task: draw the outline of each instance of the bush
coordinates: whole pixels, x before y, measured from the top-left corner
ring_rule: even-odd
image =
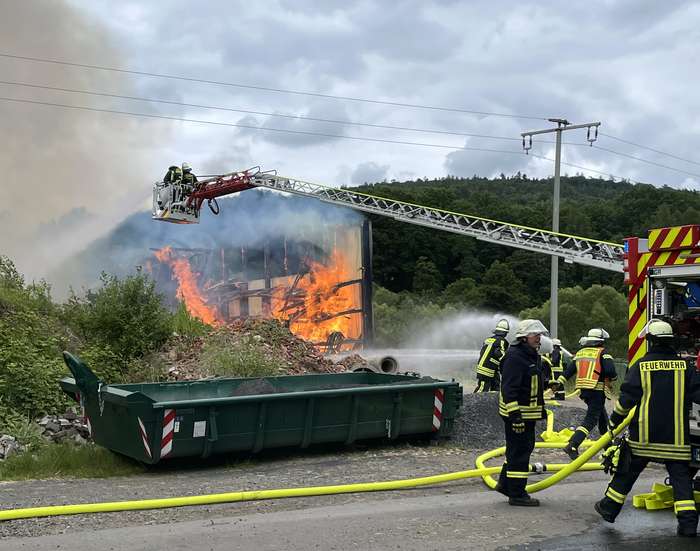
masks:
[[[126,371],[129,360],[141,357],[159,348],[167,339],[172,331],[172,316],[162,303],[161,297],[155,290],[155,283],[140,272],[135,275],[127,276],[123,279],[103,273],[101,277],[102,287],[96,291],[88,291],[84,297],[78,297],[73,293],[63,310],[62,317],[69,326],[73,327],[86,342],[96,342],[109,348],[121,361],[121,372]]]
[[[22,419],[32,418],[46,412],[56,410],[65,406],[67,401],[57,384],[59,378],[68,374],[60,355],[61,349],[68,341],[68,335],[55,317],[56,309],[51,301],[49,286],[44,282],[26,285],[10,260],[0,255],[0,348],[0,395],[2,399],[1,421],[6,424],[15,415]]]
[[[123,361],[108,345],[99,343],[90,343],[80,348],[78,352],[79,357],[103,382],[115,384],[123,382],[124,370],[125,372]]]

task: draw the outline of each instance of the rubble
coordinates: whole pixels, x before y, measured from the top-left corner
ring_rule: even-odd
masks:
[[[72,409],[68,409],[62,416],[50,415],[45,416],[37,421],[37,425],[43,430],[42,435],[45,439],[55,443],[71,441],[77,444],[85,444],[90,438],[89,430],[86,424],[83,423],[83,419]]]
[[[15,437],[8,435],[4,434],[0,436],[0,460],[4,460],[14,454],[24,451],[25,447],[18,443]]]
[[[238,320],[213,330],[208,336],[192,338],[174,335],[158,355],[158,360],[164,365],[167,381],[193,380],[211,377],[202,359],[205,346],[208,339],[222,339],[233,344],[240,342],[258,343],[264,354],[278,362],[282,368],[281,374],[294,375],[308,373],[332,373],[346,371],[352,365],[368,363],[357,355],[351,356],[337,363],[325,358],[313,344],[291,333],[289,329],[277,320],[249,318],[245,320]]]
[[[370,371],[374,371],[374,369],[368,360],[367,360],[358,354],[351,354],[335,362],[335,366],[342,367],[346,371],[365,370]]]

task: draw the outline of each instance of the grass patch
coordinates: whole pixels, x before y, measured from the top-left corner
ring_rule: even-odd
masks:
[[[204,346],[202,361],[210,373],[222,377],[263,377],[279,375],[284,369],[283,363],[271,357],[269,352],[264,349],[264,345],[253,337],[246,337],[236,340],[225,334],[213,334]]]
[[[80,446],[68,443],[46,445],[12,456],[0,463],[0,480],[21,480],[55,478],[97,478],[128,475],[142,473],[146,470],[145,466],[131,459],[115,454],[104,448],[90,444]]]

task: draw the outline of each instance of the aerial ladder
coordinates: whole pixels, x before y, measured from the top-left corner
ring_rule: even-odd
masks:
[[[218,214],[220,210],[217,198],[254,188],[264,188],[317,199],[324,202],[378,215],[387,216],[400,221],[468,236],[484,241],[560,257],[567,263],[575,263],[623,273],[623,245],[478,217],[371,195],[350,189],[331,187],[277,175],[275,171],[262,171],[259,166],[239,172],[234,172],[201,180],[193,189],[179,182],[172,183],[156,182],[153,187],[153,203],[152,216],[154,220],[183,224],[198,223],[205,200],[213,214]]]

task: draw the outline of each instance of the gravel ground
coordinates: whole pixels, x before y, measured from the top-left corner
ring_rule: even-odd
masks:
[[[1,509],[37,506],[170,497],[247,490],[282,488],[400,479],[471,469],[478,454],[503,444],[503,424],[497,412],[497,394],[465,395],[464,406],[455,425],[454,438],[441,441],[382,442],[351,447],[326,447],[307,450],[270,451],[257,456],[234,459],[215,458],[197,465],[166,465],[135,476],[100,479],[0,482]],[[166,523],[185,520],[209,519],[258,512],[291,510],[299,508],[387,499],[383,493],[364,493],[223,504],[208,506],[28,519],[0,522],[0,539],[11,536],[22,537],[70,532],[80,532],[116,527]],[[479,491],[484,489],[480,478],[474,478],[438,486],[399,491],[404,496],[437,495],[458,491]],[[576,424],[583,411],[577,407],[560,407],[556,415],[556,428]],[[567,462],[567,458],[558,450],[537,451],[532,461]],[[578,473],[575,480],[608,480],[602,472]]]
[[[457,445],[472,449],[491,449],[505,444],[503,422],[498,411],[498,393],[494,392],[473,394],[465,394],[463,405],[456,420],[451,439]],[[548,407],[554,411],[554,430],[558,431],[564,428],[578,426],[585,415],[585,404],[577,397],[567,401],[562,401],[560,407]],[[546,430],[546,421],[537,422],[536,435]],[[598,436],[598,432],[596,428],[592,434],[594,438]]]

